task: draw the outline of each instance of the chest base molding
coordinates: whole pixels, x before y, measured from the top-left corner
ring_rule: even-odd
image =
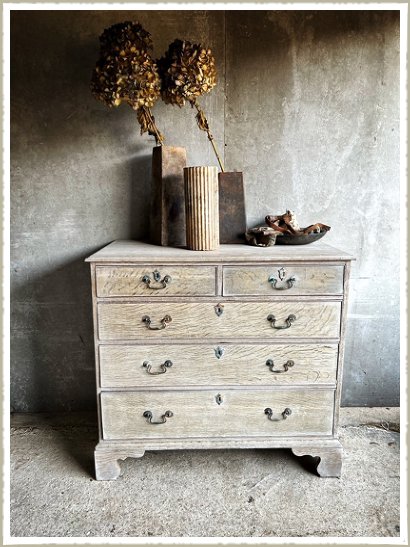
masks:
[[[289,448],[295,456],[307,456],[311,458],[310,465],[316,468],[317,474],[321,477],[333,477],[337,478],[341,477],[342,457],[342,446],[338,440],[334,438],[325,439],[321,436],[308,438],[303,437],[275,438],[264,437],[256,438],[209,438],[205,441],[199,438],[183,439],[152,439],[141,441],[124,442],[112,441],[100,441],[97,445],[94,452],[96,476],[96,480],[116,480],[121,474],[121,467],[120,462],[128,458],[142,458],[146,451],[162,450],[211,449],[268,449]]]

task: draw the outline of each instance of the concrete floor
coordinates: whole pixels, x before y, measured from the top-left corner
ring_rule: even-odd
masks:
[[[322,479],[309,472],[307,458],[297,458],[287,450],[237,450],[152,452],[137,460],[128,459],[122,464],[123,474],[116,482],[98,482],[93,479],[93,450],[97,434],[94,415],[76,414],[58,416],[42,415],[13,415],[11,445],[11,535],[21,537],[33,536],[50,537],[164,537],[307,537],[311,536],[376,537],[399,536],[399,409],[342,408],[339,434],[345,450],[342,479]]]

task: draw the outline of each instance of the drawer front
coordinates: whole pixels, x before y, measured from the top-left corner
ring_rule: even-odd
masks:
[[[343,265],[327,266],[298,266],[288,265],[284,267],[277,265],[270,266],[242,266],[238,267],[228,266],[223,267],[223,292],[224,296],[233,295],[259,295],[263,296],[288,295],[312,295],[343,294]]]
[[[320,338],[339,338],[340,302],[264,302],[260,303],[254,302],[243,303],[233,302],[223,302],[219,305],[211,302],[191,303],[164,302],[148,303],[109,303],[99,302],[98,307],[98,332],[100,340],[157,340],[191,338],[215,338],[220,339],[225,336],[230,338],[281,339],[297,337]]]
[[[98,297],[142,296],[147,297],[170,296],[211,296],[216,294],[216,266],[200,266],[196,267],[184,266],[158,266],[149,265],[145,266],[96,266],[96,292]]]
[[[99,346],[100,368],[100,385],[104,388],[133,387],[172,387],[193,386],[262,385],[267,386],[297,384],[334,384],[336,380],[337,354],[338,344],[252,345],[237,345],[222,343],[218,345],[133,345],[103,345]]]
[[[121,439],[193,437],[303,435],[332,434],[334,390],[307,390],[287,389],[285,390],[221,390],[165,392],[152,392],[148,391],[107,393],[101,393],[101,407],[103,438],[109,440]],[[172,416],[165,418],[165,423],[150,423],[148,418],[143,414],[150,411],[153,422],[161,422],[167,410],[172,412]],[[272,410],[271,419],[265,411],[268,407]],[[286,414],[285,409],[290,409],[291,413],[285,420]]]

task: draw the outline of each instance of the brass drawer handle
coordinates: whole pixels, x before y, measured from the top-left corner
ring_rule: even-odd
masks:
[[[167,410],[161,417],[161,421],[152,421],[153,415],[151,411],[148,410],[143,413],[143,417],[146,418],[149,423],[154,425],[166,423],[166,418],[169,418],[173,416],[173,415],[172,411]]]
[[[292,410],[289,408],[285,408],[283,412],[281,414],[282,418],[272,418],[273,412],[271,408],[265,408],[264,412],[268,417],[269,420],[274,421],[281,421],[287,419],[287,417],[291,415],[292,414]]]
[[[283,369],[281,370],[274,370],[274,364],[273,360],[269,359],[266,362],[266,364],[269,368],[271,372],[276,373],[282,373],[287,372],[289,368],[294,366],[294,361],[292,360],[288,360],[285,364],[284,362]]]
[[[161,330],[166,328],[166,327],[172,320],[171,316],[167,315],[162,319],[160,320],[161,326],[151,326],[151,322],[152,322],[150,317],[146,315],[142,317],[142,322],[144,322],[146,327],[150,330]]]
[[[168,360],[167,360],[162,364],[160,366],[160,371],[155,372],[151,372],[152,367],[149,361],[144,361],[142,366],[146,369],[147,374],[153,375],[157,375],[161,374],[166,373],[168,368],[169,368],[173,365],[172,361]]]
[[[270,314],[267,318],[267,320],[271,323],[271,327],[278,330],[290,328],[292,324],[296,319],[296,317],[294,314],[290,314],[285,321],[286,325],[277,326],[275,325],[276,319],[274,315]]]
[[[160,290],[166,288],[168,283],[171,283],[172,279],[169,275],[165,275],[162,280],[161,277],[160,271],[156,270],[152,273],[154,282],[160,283],[160,286],[151,286],[152,281],[149,275],[144,275],[142,279],[142,281],[146,284],[147,288],[154,290]]]
[[[271,275],[268,279],[268,281],[271,285],[273,289],[280,290],[286,290],[291,289],[294,285],[297,279],[293,276],[286,280],[286,285],[283,285],[277,286],[277,282],[278,282],[277,278],[273,275]]]

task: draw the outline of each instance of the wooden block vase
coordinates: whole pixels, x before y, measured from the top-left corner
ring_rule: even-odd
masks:
[[[180,247],[185,246],[186,242],[185,207],[183,168],[186,166],[186,149],[181,147],[158,146],[153,149],[152,162],[152,191],[150,225],[150,243],[158,245]]]
[[[219,184],[219,205],[220,217],[219,221],[220,225],[220,244],[245,243],[246,222],[245,203],[243,179],[243,172],[221,172],[218,174]]]
[[[184,167],[185,196],[186,214],[186,239],[187,247],[192,250],[216,250],[219,246],[219,210],[218,187],[218,174],[217,167],[211,166]]]

